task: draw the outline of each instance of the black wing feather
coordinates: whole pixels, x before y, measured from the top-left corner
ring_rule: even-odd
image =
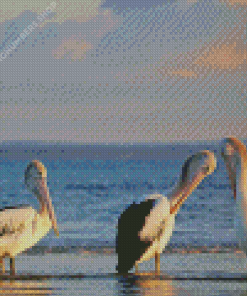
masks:
[[[149,199],[138,204],[134,203],[129,206],[121,215],[118,222],[118,233],[116,239],[116,251],[118,255],[118,264],[117,269],[119,273],[127,273],[133,266],[137,260],[139,260],[152,243],[151,241],[141,241],[138,235],[139,232],[143,227],[145,223],[145,219],[149,214],[155,203],[155,199]]]
[[[27,208],[32,207],[30,205],[20,204],[21,205],[12,206],[8,206],[0,209],[0,211],[3,211],[11,209],[16,209]]]

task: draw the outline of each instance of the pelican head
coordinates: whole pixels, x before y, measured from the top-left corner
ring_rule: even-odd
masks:
[[[217,165],[216,158],[213,152],[207,150],[203,150],[187,158],[182,168],[182,172],[181,179],[182,184],[186,184],[193,188],[194,189],[206,176],[211,174],[216,168]]]
[[[25,183],[28,189],[34,194],[38,197],[39,201],[42,206],[42,211],[46,210],[52,223],[52,226],[56,235],[59,236],[59,232],[57,227],[57,223],[52,204],[52,202],[49,196],[49,190],[47,186],[47,172],[45,167],[41,162],[37,160],[33,160],[27,167],[25,173]]]
[[[189,195],[193,192],[199,184],[205,177],[209,175],[216,169],[217,163],[216,158],[213,152],[207,150],[203,150],[187,158],[182,168],[181,178],[176,189],[174,191],[174,196],[172,196],[172,206],[170,212],[172,213],[176,213],[180,206]]]
[[[233,191],[234,197],[236,200],[236,184],[237,170],[237,166],[241,164],[242,162],[247,163],[247,155],[246,146],[238,139],[234,137],[227,137],[229,138],[225,138],[222,142],[221,155],[223,158],[228,171],[229,177],[231,183],[231,187]]]

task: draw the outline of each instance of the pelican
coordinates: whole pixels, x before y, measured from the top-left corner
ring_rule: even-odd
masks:
[[[42,163],[37,160],[33,160],[27,167],[25,173],[25,183],[28,189],[38,198],[40,205],[39,211],[37,211],[30,206],[26,206],[10,207],[0,210],[0,265],[3,274],[5,271],[4,257],[10,257],[10,273],[14,275],[15,273],[15,256],[20,253],[26,250],[35,244],[48,233],[52,227],[57,236],[59,236],[56,219],[54,212],[47,185],[47,174],[46,169]]]
[[[204,178],[215,170],[216,166],[216,159],[213,152],[205,150],[187,158],[182,168],[181,176],[178,182],[168,195],[168,200],[166,196],[158,195],[149,195],[146,200],[138,204],[134,203],[129,206],[121,215],[118,222],[118,233],[116,239],[116,251],[118,254],[118,264],[117,269],[118,273],[126,273],[135,265],[136,272],[138,272],[138,264],[155,256],[155,273],[160,274],[160,255],[170,239],[175,225],[175,217],[181,205]]]
[[[223,140],[221,153],[227,168],[231,185],[233,192],[234,198],[236,201],[236,209],[234,222],[235,226],[236,232],[237,237],[240,243],[240,246],[247,255],[247,153],[246,146],[238,139],[234,137],[230,137]]]

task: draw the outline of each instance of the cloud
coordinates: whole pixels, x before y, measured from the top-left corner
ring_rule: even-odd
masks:
[[[55,59],[63,59],[65,58],[70,59],[73,61],[77,60],[82,61],[85,57],[88,50],[92,49],[92,44],[88,42],[85,41],[82,37],[73,35],[68,39],[64,39],[61,45],[52,52]]]
[[[136,68],[134,73],[127,70],[122,72],[118,72],[115,77],[116,79],[127,82],[136,83],[134,82],[139,81],[142,83],[148,81],[162,81],[169,77],[173,77],[178,76],[192,78],[197,77],[198,73],[193,69],[193,62],[198,56],[197,50],[192,50],[187,52],[178,54],[170,53],[161,56],[158,61],[153,62],[155,63],[150,63],[145,66],[141,68]]]
[[[229,27],[229,23],[227,23],[223,26],[221,26],[222,29],[216,37],[214,41],[213,39],[204,49],[200,57],[194,60],[193,64],[199,66],[204,69],[214,69],[226,71],[226,72],[236,70],[242,70],[246,67],[247,63],[246,36],[246,27],[245,25],[247,20],[246,17],[246,9],[242,10],[236,15],[239,20],[236,20],[234,24]]]
[[[137,67],[133,70],[126,69],[124,72],[118,72],[115,78],[126,83],[134,83],[138,82],[143,83],[147,81],[163,81],[168,77],[172,77],[177,76],[181,78],[196,79],[200,79],[207,78],[208,71],[215,70],[226,73],[233,70],[242,71],[246,69],[247,61],[247,54],[246,45],[243,40],[245,35],[246,26],[235,26],[231,29],[226,24],[215,38],[210,42],[203,43],[203,40],[200,40],[201,44],[200,49],[195,49],[180,53],[174,52],[167,53],[153,63],[149,63],[144,67]],[[244,16],[239,14],[239,17]]]
[[[60,24],[68,20],[80,22],[85,22],[95,17],[100,13],[99,8],[101,4],[101,0],[69,0],[71,1],[63,0],[37,0],[13,1],[5,1],[4,5],[1,5],[0,16],[0,23],[9,20],[13,19],[17,17],[26,10],[31,11],[36,13],[39,15],[43,12],[49,7],[51,3],[55,3],[56,5],[54,9],[51,10],[55,12],[55,16],[50,20],[45,20],[45,22],[57,22]]]
[[[112,16],[112,13],[108,10],[102,13],[103,19],[101,20],[102,26],[98,31],[96,34],[96,37],[102,37],[104,35],[118,23],[118,20],[116,19],[114,20]]]
[[[247,6],[247,0],[222,0],[219,2],[223,2],[229,5],[230,6],[238,7],[239,6]]]
[[[247,64],[247,52],[246,50],[242,50],[242,52],[236,50],[236,43],[235,41],[232,45],[223,44],[221,47],[211,48],[210,52],[206,53],[201,57],[196,60],[195,63],[201,66],[210,67],[213,69],[225,69],[227,70],[232,69],[236,69],[240,66],[246,64]]]
[[[238,34],[234,34],[234,32],[229,32],[228,36],[225,40],[217,39],[208,44],[202,45],[200,50],[193,50],[183,53],[176,54],[172,53],[164,55],[157,61],[142,68],[136,68],[134,72],[127,71],[128,69],[122,72],[118,72],[115,77],[117,80],[124,81],[128,83],[136,83],[137,81],[142,83],[148,81],[162,81],[169,77],[179,76],[182,78],[196,79],[204,77],[206,78],[205,74],[212,69],[220,71],[237,70],[243,70],[247,64],[247,53],[246,46],[238,39],[242,32],[238,32]]]

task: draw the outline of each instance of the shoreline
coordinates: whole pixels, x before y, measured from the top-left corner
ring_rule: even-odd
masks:
[[[21,253],[24,255],[38,255],[67,253],[72,254],[102,254],[107,255],[116,254],[115,247],[108,247],[104,246],[100,247],[92,246],[79,246],[74,247],[56,246],[51,247],[47,246],[35,246]],[[234,253],[236,254],[243,253],[241,249],[237,246],[181,246],[175,247],[167,246],[163,253],[166,254],[194,254],[199,253],[197,254],[206,253]]]

